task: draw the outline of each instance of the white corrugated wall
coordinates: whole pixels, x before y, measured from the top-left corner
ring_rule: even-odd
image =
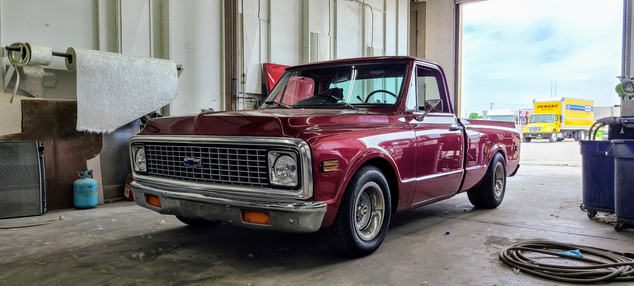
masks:
[[[82,1],[56,0],[0,0],[0,44],[5,46],[18,41],[35,43],[50,46],[56,51],[65,51],[67,47],[95,49],[134,55],[173,59],[185,68],[180,77],[178,95],[169,108],[170,115],[196,114],[202,108],[224,109],[225,104],[224,45],[224,2],[219,0],[104,0]],[[362,1],[340,0],[238,0],[239,13],[238,32],[245,32],[239,36],[238,55],[241,65],[237,70],[239,98],[262,95],[262,81],[261,64],[267,62],[292,65],[314,61],[376,55],[406,55],[408,47],[409,0],[368,0]],[[45,87],[29,82],[24,88],[28,93],[46,98],[74,99],[74,77],[63,66],[62,58],[56,58],[51,71],[56,74],[56,87]],[[238,101],[238,108],[244,108],[244,101]],[[5,58],[1,64],[5,68],[7,63]]]

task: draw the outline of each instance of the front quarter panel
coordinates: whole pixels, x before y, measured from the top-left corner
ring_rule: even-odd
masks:
[[[371,160],[381,160],[388,163],[394,172],[398,193],[398,209],[408,208],[414,191],[414,183],[402,183],[415,177],[415,147],[414,132],[404,124],[401,128],[377,127],[358,129],[314,130],[303,133],[298,137],[305,140],[310,145],[313,159],[314,200],[327,202],[328,209],[321,227],[328,227],[334,219],[340,202],[346,187],[357,170],[364,164]],[[332,172],[323,172],[321,163],[326,160],[337,160],[339,164],[339,170]]]

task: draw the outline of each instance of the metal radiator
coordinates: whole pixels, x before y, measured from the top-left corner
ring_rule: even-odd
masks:
[[[7,218],[36,215],[40,215],[46,213],[46,193],[45,162],[43,152],[44,148],[40,142],[32,141],[19,141],[17,142],[0,142],[0,218]]]

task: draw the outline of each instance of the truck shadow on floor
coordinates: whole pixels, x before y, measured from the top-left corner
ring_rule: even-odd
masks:
[[[0,263],[0,278],[23,284],[36,284],[44,282],[64,282],[68,284],[81,284],[87,281],[93,281],[97,284],[118,284],[133,281],[138,284],[150,283],[156,285],[160,281],[176,284],[201,283],[235,283],[248,282],[257,277],[283,277],[284,271],[305,272],[308,278],[319,272],[327,272],[342,263],[362,261],[379,257],[378,253],[356,260],[341,256],[330,250],[326,244],[323,232],[304,234],[285,233],[250,230],[223,224],[210,228],[197,228],[176,224],[168,228],[154,229],[143,234],[131,234],[123,232],[115,239],[100,239],[98,235],[87,245],[60,248],[45,254],[17,256]],[[390,246],[386,244],[410,233],[424,233],[428,229],[472,212],[472,206],[467,206],[459,200],[452,203],[441,202],[413,210],[394,214],[386,242],[379,251]]]

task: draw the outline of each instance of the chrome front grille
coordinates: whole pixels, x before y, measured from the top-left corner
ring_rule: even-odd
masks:
[[[541,132],[542,130],[542,128],[540,127],[529,127],[528,130],[530,132]]]
[[[267,168],[267,151],[264,147],[252,146],[233,146],[217,144],[154,143],[145,143],[145,148],[147,164],[147,175],[155,177],[204,183],[223,184],[247,186],[267,186],[269,182]]]

